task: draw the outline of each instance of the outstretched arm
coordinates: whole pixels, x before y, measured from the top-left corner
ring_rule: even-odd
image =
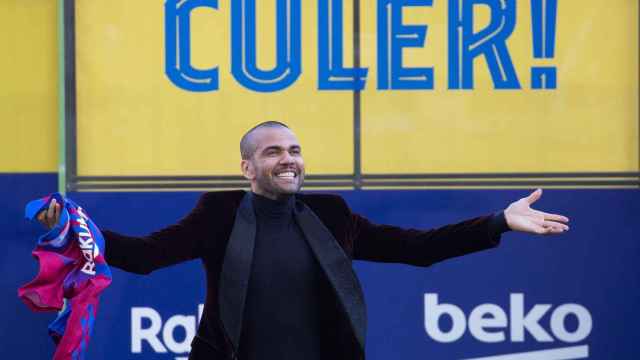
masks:
[[[177,223],[145,236],[128,236],[107,230],[101,230],[105,240],[106,250],[105,257],[109,264],[129,272],[147,274],[156,269],[199,257],[203,254],[203,243],[207,237],[211,237],[210,233],[209,218],[206,213],[206,194],[201,196],[195,208]],[[53,199],[48,209],[42,211],[38,216],[38,220],[50,230],[59,221],[61,206]]]
[[[418,266],[428,266],[443,260],[494,247],[499,244],[501,232],[506,230],[506,225],[499,225],[500,222],[504,223],[504,219],[500,213],[494,215],[482,216],[457,223],[427,230],[417,229],[409,229],[388,225],[375,224],[360,215],[352,214],[352,233],[354,249],[354,259],[381,262],[403,263]]]
[[[203,254],[203,245],[209,229],[205,212],[204,197],[201,197],[196,206],[178,222],[144,236],[129,236],[108,230],[102,230],[106,246],[106,259],[109,264],[126,271],[141,274],[147,274],[157,269],[197,258]]]
[[[559,234],[569,229],[565,223],[569,221],[565,216],[547,213],[529,208],[542,194],[540,188],[528,196],[512,203],[505,210],[492,215],[478,217],[457,223],[427,230],[408,229],[387,225],[378,225],[357,214],[351,214],[352,224],[350,236],[353,240],[354,252],[354,259],[382,262],[394,262],[422,266],[426,266],[447,259],[498,246],[502,232],[510,230],[539,234]]]

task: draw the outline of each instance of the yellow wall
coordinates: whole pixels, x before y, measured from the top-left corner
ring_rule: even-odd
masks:
[[[558,67],[558,90],[529,91],[528,70],[533,65],[546,65],[532,58],[528,1],[519,2],[517,26],[508,43],[523,89],[516,91],[493,91],[484,59],[476,62],[475,90],[453,91],[446,89],[447,64],[446,1],[434,2],[434,6],[406,10],[405,23],[426,24],[430,27],[424,49],[407,49],[407,66],[435,66],[436,88],[430,91],[380,91],[376,89],[376,20],[374,2],[362,6],[362,65],[369,68],[367,87],[362,96],[362,171],[371,173],[638,171],[638,2],[618,0],[614,4],[593,2],[587,6],[577,0],[559,1],[556,56],[549,64]],[[303,1],[303,74],[293,86],[275,93],[257,93],[242,88],[230,75],[230,2],[221,0],[219,10],[196,9],[192,21],[193,62],[197,67],[219,66],[220,91],[193,94],[175,87],[164,74],[163,5],[155,0],[77,1],[78,147],[79,175],[238,175],[238,141],[243,131],[261,120],[279,120],[289,123],[301,138],[310,174],[350,174],[353,168],[352,93],[317,90],[317,2]],[[57,0],[1,0],[0,5],[0,42],[3,48],[0,58],[0,131],[0,172],[53,172],[57,170]],[[258,8],[259,63],[263,67],[272,66],[274,33],[266,30],[273,27],[274,1],[263,1]],[[351,65],[351,5],[345,5],[345,64]]]
[[[606,1],[560,0],[558,6],[555,57],[551,60],[533,60],[530,1],[518,1],[516,27],[507,42],[522,90],[495,90],[484,58],[478,58],[474,64],[474,90],[447,90],[447,21],[448,1],[436,1],[433,7],[409,8],[404,14],[404,23],[429,25],[425,48],[406,50],[406,66],[434,66],[436,88],[432,91],[379,91],[375,89],[376,71],[371,72],[370,84],[363,94],[363,173],[457,173],[638,171],[638,2],[627,0]],[[375,7],[363,5],[363,66],[375,67],[376,36]],[[557,66],[558,88],[553,90],[531,90],[530,67]],[[487,11],[478,13],[477,24],[487,24],[489,20]]]
[[[309,173],[349,174],[353,170],[352,92],[318,92],[316,83],[317,53],[316,42],[317,2],[304,0],[302,4],[303,75],[290,88],[274,93],[256,93],[243,88],[233,78],[230,72],[230,1],[219,1],[219,10],[199,9],[192,14],[192,34],[193,64],[202,67],[219,66],[220,91],[197,93],[182,90],[169,81],[164,72],[164,8],[158,0],[126,0],[96,1],[82,0],[76,2],[78,101],[78,174],[83,175],[240,175],[239,139],[246,130],[261,121],[276,120],[289,124],[300,138]],[[273,67],[275,35],[273,31],[258,31],[260,67]],[[275,1],[263,1],[258,6],[258,25],[262,29],[274,29]],[[350,6],[344,18],[351,19]]]
[[[0,43],[2,47],[0,58],[0,78],[2,82],[0,89],[0,142],[3,151],[0,151],[0,172],[57,172],[58,144],[57,113],[57,2],[53,0],[1,0],[0,5]]]
[[[424,48],[405,50],[405,66],[433,66],[435,70],[435,90],[381,91],[376,89],[376,2],[361,2],[362,64],[370,70],[362,100],[362,173],[445,173],[638,171],[638,1],[591,2],[587,7],[582,0],[559,1],[555,59],[533,60],[529,1],[518,1],[516,28],[507,43],[523,89],[517,90],[494,90],[484,58],[476,60],[474,90],[447,90],[447,1],[436,1],[432,7],[405,8],[404,23],[430,26]],[[195,94],[176,87],[164,74],[164,39],[163,8],[157,0],[122,0],[104,1],[79,0],[77,4],[78,128],[78,170],[80,175],[238,175],[238,140],[245,130],[263,120],[279,120],[290,124],[300,138],[310,174],[350,174],[353,169],[353,95],[349,92],[317,91],[317,1],[302,1],[302,76],[287,89],[273,93],[257,93],[242,88],[230,75],[230,1],[220,1],[219,10],[197,9],[192,16],[193,64],[202,68],[219,65],[220,90]],[[274,0],[258,2],[258,56],[262,67],[272,66],[274,43]],[[531,66],[552,65],[558,68],[558,88],[553,90],[531,90],[530,75]],[[345,1],[345,59],[351,59],[351,6]],[[488,12],[479,9],[477,24],[488,23]]]

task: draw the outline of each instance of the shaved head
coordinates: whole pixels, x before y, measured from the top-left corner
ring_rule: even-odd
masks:
[[[305,172],[305,168],[302,153],[302,149],[296,136],[287,125],[276,121],[269,121],[257,125],[248,131],[242,138],[240,144],[242,159],[240,163],[242,173],[245,178],[250,181],[252,192],[275,200],[290,196],[299,191],[303,183]]]
[[[276,128],[280,127],[290,129],[286,124],[276,121],[267,121],[259,124],[255,126],[246,132],[241,139],[240,144],[241,159],[248,160],[254,155],[257,148],[257,145],[254,140],[254,133],[258,130],[264,128]]]

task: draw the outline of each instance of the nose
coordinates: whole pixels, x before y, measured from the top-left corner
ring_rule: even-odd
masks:
[[[280,163],[285,164],[290,164],[294,163],[294,159],[288,151],[285,151],[284,150],[283,155],[280,159]]]

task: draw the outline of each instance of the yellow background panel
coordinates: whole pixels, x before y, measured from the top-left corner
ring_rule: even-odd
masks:
[[[514,31],[507,42],[522,90],[494,90],[484,57],[476,58],[474,66],[474,90],[447,90],[448,64],[447,1],[435,1],[433,7],[415,7],[404,10],[404,24],[428,24],[425,48],[405,49],[404,65],[410,67],[435,67],[435,89],[414,91],[380,91],[376,89],[376,15],[374,6],[363,6],[362,18],[363,40],[362,66],[369,67],[369,78],[362,99],[363,173],[428,173],[638,171],[638,1],[618,0],[608,2],[561,0],[558,9],[555,59],[538,61],[533,58],[529,1],[517,1],[517,20]],[[554,90],[531,90],[530,67],[551,65],[558,68],[558,88]],[[477,28],[487,26],[489,11],[478,5],[476,13]]]
[[[287,89],[272,93],[257,93],[241,87],[231,75],[230,18],[230,1],[219,1],[219,10],[197,9],[192,14],[192,62],[195,67],[206,68],[217,65],[220,79],[218,91],[197,93],[179,89],[164,75],[164,4],[155,0],[135,1],[118,0],[112,1],[78,0],[76,4],[77,37],[78,175],[239,175],[239,140],[243,133],[255,124],[267,120],[278,120],[289,124],[300,139],[309,173],[350,174],[353,168],[352,93],[317,91],[317,2],[302,1],[302,73],[299,79]],[[258,1],[258,65],[270,68],[275,62],[275,0]],[[345,27],[351,28],[352,8],[347,8]]]
[[[3,49],[0,58],[0,78],[2,82],[0,89],[0,142],[4,151],[0,151],[0,172],[57,172],[58,145],[57,120],[57,10],[56,1],[46,0],[2,0],[0,4],[0,43]]]

